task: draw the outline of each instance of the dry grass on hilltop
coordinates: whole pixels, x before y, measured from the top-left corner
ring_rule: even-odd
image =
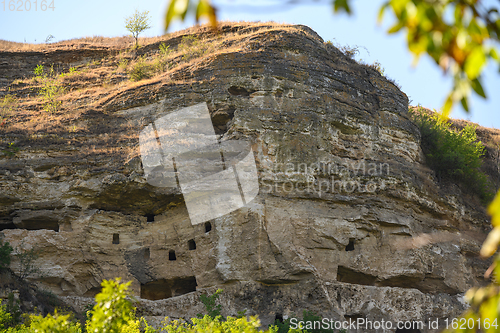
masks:
[[[135,42],[134,38],[130,36],[113,37],[94,36],[90,37],[77,38],[51,43],[22,43],[9,41],[0,39],[0,52],[38,52],[70,49],[93,48],[106,48],[120,50],[129,48],[133,46]],[[213,31],[211,27],[208,24],[195,26],[182,30],[155,37],[139,37],[139,45],[144,46],[153,44],[183,35],[190,34],[201,34]],[[293,25],[273,22],[248,22],[242,21],[238,22],[226,21],[221,21],[219,25],[222,27],[232,26],[233,27],[259,27],[280,28],[293,27]]]
[[[42,133],[62,133],[87,131],[79,122],[80,116],[89,110],[98,110],[118,96],[123,96],[143,87],[164,84],[184,84],[192,80],[189,74],[206,65],[210,58],[222,53],[246,52],[245,47],[253,36],[271,31],[300,31],[298,27],[292,25],[275,23],[221,22],[219,33],[215,33],[208,25],[198,26],[157,37],[140,38],[140,49],[133,49],[134,42],[132,37],[87,37],[46,44],[30,44],[0,41],[0,52],[14,52],[20,54],[27,52],[35,52],[26,57],[38,56],[37,52],[44,53],[40,57],[47,60],[43,68],[47,72],[53,63],[54,74],[47,78],[36,77],[33,71],[36,64],[25,63],[25,69],[22,75],[16,78],[8,72],[9,84],[0,87],[0,133],[23,133],[27,135]],[[68,50],[76,55],[83,50],[99,49],[104,51],[99,58],[89,59],[74,64],[70,63],[50,62],[61,50]],[[57,88],[59,92],[53,101],[56,108],[48,113],[47,100],[40,93],[46,85]],[[164,52],[159,51],[162,43],[170,47]]]

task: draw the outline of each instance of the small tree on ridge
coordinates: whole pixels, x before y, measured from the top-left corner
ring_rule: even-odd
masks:
[[[136,9],[135,12],[132,16],[127,17],[125,20],[125,26],[127,30],[131,33],[135,40],[135,47],[138,47],[138,36],[141,32],[150,28],[150,22],[149,11],[140,12]]]

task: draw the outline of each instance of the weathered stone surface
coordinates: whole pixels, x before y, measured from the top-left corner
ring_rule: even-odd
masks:
[[[44,275],[33,280],[81,308],[99,291],[100,280],[118,277],[132,281],[133,294],[154,300],[141,299],[141,309],[150,316],[191,317],[203,311],[198,295],[222,287],[223,315],[233,315],[246,308],[248,314],[258,314],[265,325],[273,321],[277,314],[286,316],[309,309],[331,319],[366,318],[373,320],[423,320],[454,317],[466,308],[461,297],[468,288],[486,283],[482,276],[489,264],[480,260],[477,253],[490,225],[483,209],[463,199],[459,190],[442,189],[424,163],[418,128],[408,119],[406,95],[375,71],[353,62],[306,27],[298,26],[292,29],[253,30],[239,52],[221,52],[172,74],[172,80],[186,79],[186,84],[160,79],[105,98],[80,116],[90,129],[72,145],[61,139],[43,146],[20,141],[21,151],[14,157],[0,157],[0,229],[10,244],[39,248],[41,254],[37,262]],[[210,232],[204,224],[192,226],[180,190],[147,185],[138,155],[138,133],[147,125],[167,112],[206,101],[220,140],[243,139],[251,141],[259,173],[260,195],[245,207],[210,222]],[[32,54],[26,54],[17,61],[33,64]],[[84,153],[84,148],[91,145],[105,152]],[[103,140],[106,135],[114,135],[115,140]],[[193,239],[197,249],[188,249]],[[14,260],[13,270],[20,264]]]

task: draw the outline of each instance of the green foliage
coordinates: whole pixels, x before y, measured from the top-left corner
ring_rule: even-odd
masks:
[[[73,67],[70,67],[68,72],[66,73],[62,73],[58,75],[61,77],[71,76],[77,74],[78,74],[78,72],[77,68]]]
[[[188,322],[175,320],[171,321],[166,318],[162,323],[162,327],[156,329],[149,325],[144,318],[136,319],[134,309],[129,298],[128,287],[131,282],[123,283],[118,279],[102,282],[102,292],[97,295],[95,304],[87,317],[85,328],[87,333],[158,333],[162,332],[173,333],[276,333],[280,332],[299,333],[309,333],[304,330],[299,330],[278,328],[278,326],[272,325],[265,331],[259,330],[260,322],[257,317],[246,317],[244,311],[239,313],[239,317],[235,318],[230,316],[224,319],[220,316],[220,305],[214,305],[222,290],[218,289],[214,295],[201,298],[206,307],[209,314],[199,318],[193,318]],[[82,333],[82,329],[79,323],[75,322],[71,314],[63,315],[55,311],[53,315],[44,316],[33,314],[28,317],[24,324],[9,328],[1,332],[14,333],[46,333],[50,332],[63,333]],[[12,316],[7,307],[0,307],[0,329],[13,325]],[[304,320],[319,320],[321,319],[310,312],[304,311]],[[324,330],[313,330],[309,332],[331,332]]]
[[[0,330],[6,329],[10,324],[12,320],[12,315],[6,310],[6,306],[4,305],[0,305]]]
[[[39,65],[36,66],[34,70],[34,73],[36,77],[41,78],[44,76],[44,66],[39,64]]]
[[[11,261],[11,254],[13,250],[12,246],[7,242],[4,243],[0,238],[0,270],[7,268],[10,265]]]
[[[188,12],[192,15],[194,15],[197,23],[199,22],[200,18],[204,17],[208,19],[212,27],[215,28],[217,27],[216,9],[211,5],[210,0],[197,0],[193,1],[189,0],[170,0],[170,1],[165,17],[165,31],[168,29],[172,21],[176,19],[184,20]]]
[[[218,289],[213,295],[208,296],[204,294],[200,295],[200,299],[201,301],[204,305],[209,317],[213,319],[219,317],[221,314],[221,304],[216,304],[216,302],[220,296],[220,295],[223,291],[222,289]],[[198,318],[203,318],[203,314],[197,314]]]
[[[64,92],[64,89],[56,79],[45,79],[43,86],[39,89],[39,94],[44,102],[43,109],[50,113],[55,113],[59,108],[62,102],[56,99]]]
[[[127,30],[131,33],[135,40],[135,46],[138,47],[138,36],[141,32],[150,28],[150,24],[149,11],[140,12],[136,9],[135,12],[132,16],[125,18],[125,26]]]
[[[176,321],[172,321],[167,323],[163,326],[162,331],[174,333],[237,333],[276,333],[276,329],[272,327],[265,331],[259,330],[260,322],[257,317],[246,318],[246,317],[241,318],[227,317],[225,321],[222,321],[220,317],[213,318],[207,315],[202,318],[192,318],[192,324]]]
[[[20,307],[20,300],[15,298],[13,293],[9,293],[8,295],[7,302],[5,307],[6,313],[7,311],[10,315],[10,322],[7,324],[10,326],[14,326],[20,323],[21,321],[22,313]]]
[[[91,318],[86,325],[87,332],[93,332],[98,333],[102,332],[117,333],[122,332],[121,330],[130,326],[129,323],[135,324],[135,318],[133,314],[133,308],[129,296],[128,287],[131,282],[124,283],[120,283],[121,279],[119,278],[113,280],[104,280],[101,285],[103,290],[95,297],[96,303],[91,311]]]
[[[38,95],[42,98],[43,102],[43,110],[44,110],[50,113],[55,113],[63,102],[58,101],[58,97],[64,93],[65,89],[61,85],[57,78],[54,71],[53,66],[51,66],[49,71],[45,72],[43,65],[36,65],[38,66],[34,69],[35,79],[41,82],[42,85],[38,91]]]
[[[454,77],[454,85],[452,90],[448,95],[442,110],[445,115],[449,114],[454,103],[460,101],[464,109],[468,112],[468,98],[472,90],[479,96],[486,98],[481,81],[481,75],[489,60],[495,61],[500,65],[500,59],[497,48],[500,35],[500,17],[496,8],[492,6],[491,11],[479,1],[437,1],[415,0],[389,0],[380,8],[379,19],[381,21],[385,12],[390,11],[397,21],[387,32],[394,33],[404,30],[407,35],[408,50],[415,55],[415,63],[422,54],[427,54],[445,71],[449,72]]]
[[[48,315],[44,317],[40,315],[30,315],[30,331],[38,333],[81,333],[80,323],[69,321],[71,315],[58,315],[56,310],[53,315]]]
[[[171,50],[169,50],[170,45],[167,45],[162,42],[159,46],[159,48],[161,56],[166,57],[170,56]]]
[[[437,174],[439,178],[446,178],[459,181],[471,189],[484,200],[491,199],[491,194],[488,192],[486,175],[479,170],[482,164],[482,158],[485,153],[485,148],[481,142],[477,140],[475,129],[472,125],[467,125],[464,129],[459,131],[452,129],[450,124],[444,120],[437,114],[428,114],[420,110],[414,111],[410,110],[412,117],[420,129],[421,135],[421,143],[422,149],[426,157],[426,162]]]
[[[133,81],[140,81],[140,80],[149,78],[153,75],[154,71],[154,67],[149,63],[145,60],[145,57],[139,57],[138,61],[132,66],[132,68],[129,73],[130,75],[130,79]]]

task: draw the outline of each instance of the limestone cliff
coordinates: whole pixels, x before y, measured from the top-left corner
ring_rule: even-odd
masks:
[[[367,318],[371,320],[423,320],[457,317],[466,307],[461,297],[468,288],[486,283],[482,277],[489,264],[478,259],[478,250],[489,229],[489,220],[480,204],[462,194],[457,186],[439,184],[424,162],[418,129],[408,118],[408,100],[405,94],[375,70],[350,59],[307,27],[265,24],[227,24],[218,35],[199,27],[161,39],[173,50],[173,65],[163,74],[135,83],[128,83],[126,74],[117,70],[120,59],[136,60],[138,56],[155,57],[160,41],[153,42],[134,52],[111,47],[63,47],[53,50],[26,52],[0,52],[4,95],[10,89],[20,101],[18,110],[0,130],[3,154],[0,158],[0,235],[15,246],[39,248],[41,276],[31,276],[31,280],[81,308],[99,291],[100,280],[118,277],[132,281],[133,294],[141,298],[143,313],[153,316],[188,317],[203,311],[198,294],[222,288],[223,315],[235,315],[240,309],[259,316],[263,323],[307,309],[329,318]],[[199,103],[207,103],[219,140],[244,139],[251,143],[258,171],[260,190],[258,196],[245,207],[202,224],[192,226],[180,189],[151,186],[145,179],[139,149],[139,133],[152,122],[168,113]],[[76,79],[62,78],[69,88],[59,111],[53,115],[41,110],[41,102],[30,89],[26,76],[37,64],[54,65],[58,71],[67,71],[70,67],[87,68]],[[183,35],[192,35],[215,47],[188,59],[179,48]],[[12,265],[14,272],[20,264],[15,259]]]

